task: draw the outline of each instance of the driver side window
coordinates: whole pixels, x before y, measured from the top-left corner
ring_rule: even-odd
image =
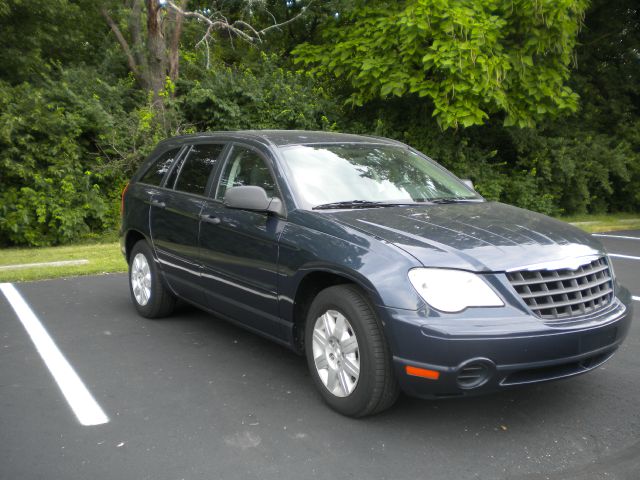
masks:
[[[228,188],[239,186],[258,186],[263,188],[266,192],[268,197],[272,197],[277,195],[277,187],[269,169],[260,155],[255,151],[242,147],[234,146],[230,156],[225,165],[220,179],[216,194],[216,200],[223,200],[225,193]]]

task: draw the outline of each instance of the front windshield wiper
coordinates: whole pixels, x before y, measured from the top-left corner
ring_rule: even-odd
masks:
[[[441,204],[466,203],[477,203],[483,200],[480,198],[474,197],[468,198],[470,197],[437,197],[435,198],[424,199],[426,203]]]
[[[335,202],[318,205],[311,207],[315,210],[322,209],[346,209],[369,208],[378,208],[395,206],[407,204],[411,202],[397,203],[381,202],[377,201],[359,200],[351,200],[349,201],[345,201]]]
[[[437,198],[421,199],[414,201],[379,201],[355,200],[334,202],[313,206],[312,210],[329,209],[341,209],[376,208],[400,206],[412,206],[426,203],[437,204],[468,203],[474,203],[481,202],[483,198],[473,197],[435,197]]]

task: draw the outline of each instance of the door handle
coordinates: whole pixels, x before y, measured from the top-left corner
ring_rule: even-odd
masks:
[[[160,208],[166,208],[166,203],[164,202],[153,200],[150,202],[151,206],[152,206]]]
[[[212,224],[217,225],[221,223],[221,219],[218,217],[210,215],[204,214],[200,216],[201,221]]]

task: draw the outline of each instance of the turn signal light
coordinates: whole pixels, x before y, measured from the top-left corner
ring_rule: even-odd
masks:
[[[406,366],[406,373],[409,375],[434,380],[438,380],[441,372],[434,370],[426,369],[410,366]]]

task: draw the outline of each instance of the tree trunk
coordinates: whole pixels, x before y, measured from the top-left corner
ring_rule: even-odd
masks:
[[[179,73],[179,50],[184,18],[195,18],[204,23],[207,29],[199,43],[204,41],[207,46],[213,32],[222,32],[241,39],[253,45],[261,43],[268,32],[274,31],[292,23],[304,14],[308,6],[304,6],[297,14],[278,24],[272,16],[274,23],[258,31],[242,18],[231,22],[220,12],[214,12],[213,19],[199,11],[187,11],[183,9],[188,0],[144,0],[147,16],[146,33],[143,28],[142,18],[143,12],[143,0],[124,0],[125,5],[129,10],[129,26],[130,44],[121,31],[117,22],[112,19],[106,7],[101,8],[102,13],[124,52],[130,69],[142,87],[153,92],[153,103],[157,106],[163,106],[162,93],[166,87],[168,77],[173,83],[177,80]],[[162,14],[166,7],[167,15]],[[167,18],[167,25],[162,23]],[[167,35],[165,39],[165,27]]]
[[[173,83],[177,80],[179,73],[179,56],[180,38],[181,38],[184,15],[174,9],[171,9],[170,18],[173,24],[171,38],[169,46],[169,53],[168,57],[169,61],[169,77]],[[183,1],[178,1],[177,4],[181,9],[183,6]]]
[[[133,55],[138,66],[138,70],[136,77],[140,85],[146,90],[150,89],[150,83],[148,77],[148,67],[145,56],[145,47],[142,32],[143,29],[142,20],[143,0],[131,0],[130,5],[131,11],[129,19],[129,29],[131,40]]]
[[[162,29],[161,10],[158,0],[146,0],[147,12],[147,53],[149,84],[152,91],[154,104],[161,104],[162,100],[159,93],[164,89],[168,62],[166,45],[164,35]]]

